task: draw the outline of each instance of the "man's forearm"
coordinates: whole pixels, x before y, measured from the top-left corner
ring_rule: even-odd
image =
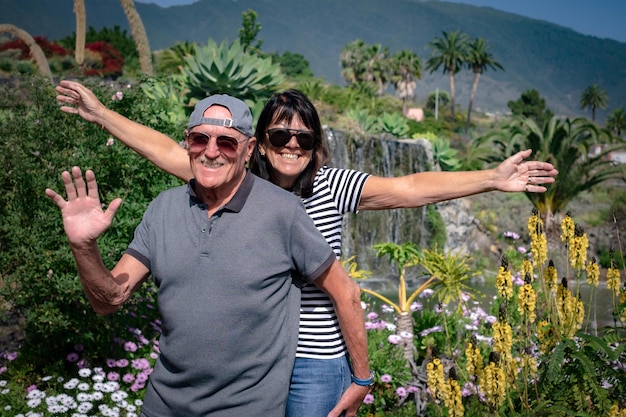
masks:
[[[101,117],[101,125],[110,133],[143,157],[147,159],[161,169],[187,182],[192,176],[188,157],[185,149],[172,139],[165,135],[151,128],[133,121],[111,110],[105,109]]]
[[[369,379],[370,373],[368,355],[367,336],[365,328],[363,313],[360,298],[360,290],[357,284],[350,280],[349,287],[345,292],[349,295],[344,300],[335,302],[335,308],[341,329],[350,357],[353,369],[354,376],[360,379]]]
[[[102,315],[110,314],[118,310],[119,308],[128,297],[125,297],[123,289],[115,280],[112,274],[106,267],[103,262],[96,241],[87,245],[75,246],[77,245],[70,245],[77,267],[79,276],[86,295],[95,312]]]

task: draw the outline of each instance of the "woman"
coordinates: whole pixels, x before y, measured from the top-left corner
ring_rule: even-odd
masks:
[[[341,251],[341,230],[343,215],[348,212],[415,207],[494,190],[510,192],[545,192],[544,184],[552,183],[557,172],[550,163],[523,160],[531,155],[531,150],[522,151],[508,158],[494,169],[466,172],[422,172],[394,178],[384,178],[357,171],[327,167],[329,153],[317,111],[307,97],[294,89],[271,96],[260,114],[255,133],[257,144],[250,162],[252,172],[300,196],[309,214],[339,258]],[[351,375],[343,341],[332,305],[328,297],[313,286],[307,286],[302,292],[299,342],[288,402],[287,417],[326,416],[332,408],[356,412],[365,394],[351,386]],[[128,146],[163,169],[186,181],[192,178],[186,151],[169,137],[130,120],[104,107],[89,89],[76,82],[62,81],[57,88],[59,101],[73,106],[62,106],[61,111],[78,115],[102,126]]]

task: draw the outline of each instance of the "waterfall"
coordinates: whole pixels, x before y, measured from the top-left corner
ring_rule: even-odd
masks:
[[[397,277],[396,265],[389,265],[388,258],[378,258],[372,246],[377,243],[392,242],[400,244],[412,242],[420,246],[427,246],[429,235],[426,219],[426,207],[411,209],[400,209],[376,211],[364,211],[357,214],[347,214],[344,219],[342,250],[344,260],[355,255],[359,269],[372,271],[374,276],[383,278]],[[397,139],[387,134],[381,137],[369,136],[358,136],[326,128],[331,154],[331,166],[354,169],[383,177],[399,176],[430,169],[432,165],[432,148],[426,139]]]

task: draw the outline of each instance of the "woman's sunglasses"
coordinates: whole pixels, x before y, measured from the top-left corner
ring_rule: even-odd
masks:
[[[193,153],[204,151],[208,145],[211,137],[203,133],[197,132],[192,132],[187,135],[188,144],[187,142],[188,150]],[[216,136],[216,143],[221,153],[227,156],[236,156],[240,141],[233,137],[227,136]]]
[[[297,142],[302,149],[307,151],[312,150],[315,146],[316,139],[313,131],[282,128],[267,129],[268,137],[270,144],[276,147],[284,147],[291,139],[295,135]]]

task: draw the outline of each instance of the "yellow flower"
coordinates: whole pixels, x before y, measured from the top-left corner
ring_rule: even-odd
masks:
[[[479,348],[474,346],[474,345],[471,341],[467,347],[465,351],[466,359],[466,369],[471,379],[478,379],[479,376],[482,370],[483,361],[482,360],[482,356]]]
[[[531,278],[531,282],[532,281],[533,275],[533,267],[531,262],[528,258],[524,258],[522,262],[521,269],[521,276],[524,277],[528,274]]]
[[[512,348],[513,342],[511,325],[504,321],[498,320],[492,325],[493,335],[493,348],[494,352],[498,353],[500,357],[501,363],[506,364],[510,363],[512,360]]]
[[[536,209],[533,209],[533,214],[529,219],[527,225],[531,240],[531,251],[534,265],[537,266],[543,265],[547,259],[547,243],[543,228],[543,222],[540,218]]]
[[[462,417],[464,414],[464,407],[462,401],[463,399],[461,389],[458,382],[454,378],[449,378],[447,386],[447,394],[444,403],[448,411],[448,417]]]
[[[557,287],[558,281],[558,276],[556,268],[552,260],[550,260],[548,267],[544,270],[544,274],[543,278],[545,282],[546,286],[549,291],[553,290]]]
[[[570,263],[572,267],[579,270],[583,268],[587,258],[588,240],[587,236],[584,232],[583,227],[577,224],[575,227],[574,236],[570,241],[569,249],[569,253]]]
[[[596,261],[595,257],[591,257],[593,258],[587,263],[586,270],[586,282],[590,285],[596,287],[598,286],[600,273],[599,266]]]
[[[561,225],[561,240],[566,243],[568,247],[570,242],[574,235],[575,224],[569,213],[567,213],[562,220]]]
[[[502,298],[507,300],[511,298],[513,294],[513,289],[511,272],[508,268],[504,266],[500,266],[498,272],[496,279],[496,287],[498,295]]]
[[[558,298],[556,304],[560,330],[562,334],[569,338],[573,337],[576,331],[581,328],[584,320],[584,303],[578,299],[567,289],[566,285],[560,285],[558,291]]]
[[[505,372],[493,362],[490,362],[485,368],[483,372],[480,385],[485,395],[485,398],[488,404],[494,409],[498,408],[505,400],[506,392],[506,381]]]
[[[526,317],[530,323],[534,322],[536,318],[535,310],[536,306],[536,294],[531,284],[524,284],[520,289],[518,293],[518,310],[521,316]]]
[[[439,358],[435,358],[427,364],[427,384],[432,396],[435,401],[445,399],[446,389],[444,378],[444,368]]]
[[[613,263],[607,270],[607,278],[606,276],[607,284],[607,288],[612,291],[616,296],[620,289],[621,284],[620,271],[614,267]]]

